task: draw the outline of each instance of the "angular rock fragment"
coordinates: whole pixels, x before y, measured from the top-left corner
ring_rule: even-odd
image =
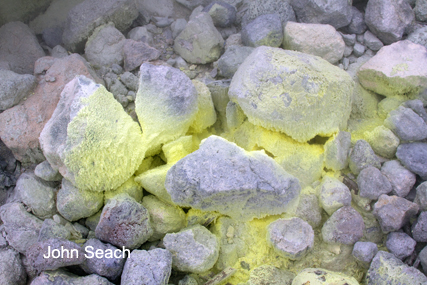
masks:
[[[361,170],[357,178],[357,183],[360,191],[359,196],[373,200],[377,200],[380,195],[390,193],[392,190],[392,186],[390,182],[386,176],[382,174],[380,170],[372,166],[369,166]]]
[[[19,253],[9,246],[4,248],[0,248],[0,284],[11,285],[24,285],[28,283],[26,283],[27,275],[23,266]]]
[[[220,75],[226,78],[232,78],[234,74],[238,69],[238,68],[243,62],[252,52],[255,49],[251,47],[243,47],[234,45],[227,48],[223,55],[219,58],[218,63],[218,71]]]
[[[349,132],[340,131],[329,140],[325,143],[324,147],[325,151],[325,166],[330,169],[337,171],[344,169],[348,166],[348,157],[351,145],[351,136]]]
[[[302,218],[300,219],[304,220],[314,228],[318,227],[320,225],[322,217],[322,209],[319,205],[319,202],[317,196],[313,194],[309,194],[311,195],[300,195],[300,199],[296,212],[297,217]]]
[[[361,34],[366,31],[367,27],[365,23],[364,15],[363,13],[359,11],[359,9],[354,6],[351,7],[352,17],[350,23],[345,27],[342,28],[342,30],[350,34]]]
[[[385,244],[388,250],[401,260],[411,255],[415,249],[416,241],[410,237],[410,236],[405,233],[401,232],[392,232],[388,234],[387,239]]]
[[[364,34],[364,43],[366,46],[368,48],[374,51],[377,51],[381,49],[384,45],[377,37],[368,30]]]
[[[258,17],[243,27],[241,33],[241,37],[242,43],[246,46],[254,47],[265,46],[278,47],[282,45],[283,37],[283,27],[278,14],[266,14]]]
[[[358,241],[363,235],[365,229],[365,225],[362,216],[354,209],[350,206],[344,206],[333,213],[325,223],[322,228],[322,236],[324,241],[328,243],[339,243],[344,244],[351,245]]]
[[[233,25],[236,19],[236,12],[237,12],[235,7],[227,3],[219,1],[213,1],[213,2],[206,6],[202,11],[203,12],[207,12],[211,17],[215,26],[223,28]]]
[[[372,242],[361,242],[359,241],[354,244],[352,254],[356,259],[367,264],[369,264],[377,253],[378,252],[378,248],[376,244]]]
[[[198,80],[192,80],[192,82],[195,87],[197,91],[198,110],[192,123],[190,127],[190,131],[196,133],[201,133],[216,122],[217,116],[214,107],[212,99],[211,94],[208,87],[202,82]]]
[[[414,240],[418,242],[427,242],[427,212],[425,211],[423,212],[421,212],[421,213],[417,219],[417,220],[412,226],[412,235]]]
[[[390,182],[392,187],[392,193],[400,197],[406,197],[414,185],[416,181],[416,176],[411,172],[405,168],[396,160],[391,160],[393,161],[388,161],[384,163],[381,169],[382,174],[386,176]]]
[[[332,284],[343,285],[347,284],[348,285],[356,285],[360,283],[353,277],[351,277],[339,272],[335,272],[327,270],[320,268],[306,268],[299,272],[292,282],[292,285],[309,285],[307,284],[313,285]]]
[[[36,166],[34,173],[36,176],[46,181],[53,182],[60,181],[62,180],[62,176],[58,171],[53,169],[47,160],[45,160]]]
[[[71,236],[71,232],[64,226],[56,222],[52,219],[45,219],[42,224],[38,238],[38,242],[54,238],[69,240]]]
[[[124,41],[123,49],[124,65],[124,69],[127,71],[131,71],[141,66],[142,63],[155,60],[159,58],[161,54],[158,50],[154,48],[143,42],[136,41],[129,39]]]
[[[419,141],[427,138],[427,125],[421,117],[415,113],[412,109],[400,106],[395,110],[391,111],[384,122],[384,125],[390,129],[399,137],[401,141],[405,142],[412,141]]]
[[[82,285],[86,284],[107,285],[113,285],[113,283],[109,282],[107,279],[95,274],[92,274],[84,277],[75,275],[60,269],[55,271],[44,271],[32,281],[31,285],[46,285],[67,284],[71,284]]]
[[[295,275],[292,271],[283,270],[271,265],[262,265],[252,270],[251,270],[249,279],[248,284],[253,285],[261,285],[265,284],[274,285],[291,285],[292,281],[295,277]]]
[[[390,129],[385,127],[386,126],[381,125],[369,132],[364,133],[366,140],[370,145],[376,154],[385,158],[393,158],[400,143],[399,139]]]
[[[350,154],[349,161],[349,165],[350,169],[353,173],[357,175],[365,168],[371,166],[375,167],[379,169],[381,166],[380,162],[369,144],[364,140],[358,140],[354,146]]]
[[[404,166],[409,170],[414,173],[419,175],[423,180],[427,179],[427,143],[416,142],[414,143],[408,143],[399,145],[398,150],[397,148],[396,156],[402,164]]]
[[[9,70],[0,70],[0,111],[3,111],[16,105],[23,99],[29,96],[33,90],[37,83],[36,79],[33,75],[27,74],[22,75]]]
[[[422,182],[416,189],[416,195],[414,201],[415,204],[416,202],[419,206],[420,211],[427,211],[427,184],[426,182]]]
[[[295,13],[292,7],[288,1],[274,0],[266,0],[261,2],[257,1],[251,1],[247,3],[246,10],[243,15],[241,21],[242,21],[241,26],[244,27],[250,22],[254,20],[258,17],[262,15],[271,14],[275,13],[279,14],[281,22],[284,24],[288,21],[296,21]]]
[[[350,206],[352,197],[351,198],[351,193],[348,187],[344,184],[338,180],[332,177],[325,177],[320,185],[320,190],[319,197],[320,203],[322,207],[328,214],[328,215],[332,215],[335,211],[344,206]]]

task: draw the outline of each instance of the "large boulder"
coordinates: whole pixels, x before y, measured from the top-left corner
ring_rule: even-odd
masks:
[[[272,159],[260,151],[248,152],[222,138],[215,136],[210,136],[201,144],[199,149],[180,160],[168,171],[165,184],[167,190],[176,204],[186,207],[191,207],[207,211],[217,211],[239,220],[249,220],[267,215],[279,214],[287,211],[298,196],[300,191],[300,186],[297,179],[285,171]]]
[[[317,135],[328,136],[337,132],[346,125],[351,109],[351,96],[354,84],[352,79],[348,74],[324,60],[318,57],[297,52],[262,46],[255,49],[243,62],[233,77],[229,91],[230,99],[239,104],[251,123],[262,126],[268,129],[283,132],[299,142],[306,142]]]
[[[78,76],[65,86],[57,107],[51,118],[45,126],[40,135],[40,144],[46,157],[53,169],[58,169],[63,176],[81,190],[106,191],[118,188],[122,184],[135,172],[144,157],[145,151],[144,146],[141,146],[142,136],[139,125],[124,111],[122,107],[104,87],[83,76]]]

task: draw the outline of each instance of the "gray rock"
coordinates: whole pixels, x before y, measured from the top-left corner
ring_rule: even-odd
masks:
[[[12,248],[8,247],[4,248],[0,248],[0,283],[6,285],[26,285],[27,275],[23,266],[19,253]]]
[[[427,27],[423,27],[416,30],[408,35],[407,40],[408,40],[414,43],[419,44],[427,48]]]
[[[109,22],[113,22],[118,30],[122,32],[126,30],[138,16],[138,12],[133,1],[127,0],[109,0],[105,1],[93,0],[85,0],[69,11],[62,38],[64,44],[67,49],[73,52],[79,52],[83,51],[86,42],[89,37],[96,28],[101,25]]]
[[[363,169],[362,169],[357,178],[357,183],[360,191],[359,194],[362,197],[367,198],[372,200],[376,200],[383,194],[389,194],[392,190],[392,186],[390,182],[386,176],[382,174],[380,170],[372,166],[369,166]]]
[[[328,0],[322,3],[312,0],[306,0],[302,1],[298,0],[291,0],[291,4],[294,10],[298,20],[298,22],[307,23],[312,23],[329,24],[337,29],[349,25],[351,22],[353,15],[351,3],[344,1],[334,1]]]
[[[215,27],[211,18],[208,13],[203,12],[189,21],[182,32],[175,38],[174,45],[174,51],[177,53],[188,62],[199,64],[204,64],[212,62],[218,59],[222,52],[224,41],[221,35]]]
[[[198,285],[198,283],[196,279],[189,275],[187,275],[177,283],[179,284],[177,285]]]
[[[319,202],[317,196],[313,194],[307,195],[303,195],[300,196],[299,203],[296,212],[297,217],[298,217],[305,221],[314,228],[318,227],[320,225],[322,217],[321,207],[319,206]]]
[[[55,222],[53,219],[45,219],[41,227],[37,241],[39,242],[54,238],[69,240],[71,237],[71,232],[64,226],[60,224]]]
[[[421,251],[418,256],[420,260],[422,267],[425,273],[427,270],[427,246],[425,247]]]
[[[127,71],[120,75],[120,80],[129,90],[136,91],[138,90],[138,77],[131,73]]]
[[[356,42],[356,35],[354,34],[345,34],[341,33],[342,38],[344,41],[346,45],[346,46],[353,47]]]
[[[140,247],[154,233],[150,223],[149,213],[146,209],[127,194],[121,194],[110,199],[104,207],[102,211],[101,217],[95,231],[97,238],[102,241],[107,242],[119,247],[124,246],[131,249]]]
[[[170,233],[165,236],[163,240],[164,247],[172,254],[172,265],[174,269],[181,271],[195,273],[202,273],[212,268],[218,259],[219,253],[219,243],[217,237],[204,227],[200,225],[196,225],[185,229],[177,233]]]
[[[403,106],[411,109],[427,123],[427,113],[425,109],[422,101],[418,99],[414,100],[409,100],[403,103]]]
[[[365,132],[365,136],[366,140],[370,145],[376,154],[382,157],[391,159],[395,157],[396,150],[400,143],[400,139],[388,128],[387,129],[383,124],[370,131]],[[367,93],[369,91],[363,90]]]
[[[416,176],[411,172],[405,168],[396,160],[391,160],[393,161],[388,161],[384,163],[381,169],[382,174],[386,176],[390,182],[392,187],[392,194],[401,197],[406,197],[414,185],[416,181]]]
[[[427,179],[427,143],[414,142],[416,143],[410,143],[402,144],[397,148],[396,156],[405,167],[412,172],[421,176],[424,180]]]
[[[8,62],[10,70],[19,74],[33,74],[35,61],[45,55],[45,53],[39,44],[37,39],[32,30],[28,26],[21,22],[10,22],[0,27],[0,38],[2,39],[0,47],[0,62]],[[3,83],[1,87],[3,88]]]
[[[121,279],[121,284],[150,285],[167,285],[170,277],[172,266],[172,254],[167,250],[158,248],[147,251],[143,250],[133,250],[126,262],[123,271]]]
[[[18,74],[12,71],[8,70],[0,70],[0,111],[3,111],[16,105],[23,99],[29,96],[35,87],[37,83],[36,77],[32,75],[28,74]]]
[[[392,253],[398,258],[402,260],[407,257],[411,255],[415,249],[416,241],[410,237],[410,236],[405,233],[401,232],[392,232],[388,234],[387,239],[385,244],[388,250]]]
[[[412,226],[412,235],[414,240],[418,242],[427,242],[427,211],[422,211],[417,220]]]
[[[216,1],[212,2],[203,9],[202,12],[207,12],[211,17],[215,26],[223,28],[233,25],[236,19],[236,14],[237,12],[235,7],[227,3],[226,3],[219,1]]]
[[[81,190],[76,187],[70,182],[64,178],[62,181],[61,189],[57,192],[57,201],[56,205],[59,213],[65,218],[70,221],[75,221],[84,218],[89,217],[93,215],[99,211],[103,205],[104,199],[103,193]]]
[[[241,26],[243,27],[261,15],[272,14],[276,13],[279,14],[281,22],[284,24],[288,21],[296,21],[295,13],[292,7],[288,1],[276,0],[266,0],[261,2],[259,1],[249,1],[243,5],[245,10],[241,20]]]
[[[267,228],[267,241],[271,244],[275,251],[277,253],[282,256],[291,260],[298,260],[302,258],[310,251],[314,244],[314,231],[310,225],[302,219],[296,217],[288,219],[279,219],[269,224]]]
[[[416,203],[419,205],[420,211],[427,211],[427,182],[422,182],[416,189],[416,195],[414,201],[414,203]]]
[[[375,167],[379,169],[381,166],[380,162],[378,158],[375,154],[368,142],[364,140],[358,140],[354,146],[350,154],[349,161],[349,165],[350,169],[354,174],[359,175],[360,171],[369,166]]]
[[[141,27],[136,27],[129,31],[127,35],[127,38],[136,41],[140,41],[145,43],[149,45],[153,45],[154,41],[153,34],[147,30],[147,27],[143,26],[139,26]],[[179,20],[178,18],[177,22]]]
[[[42,38],[45,44],[51,48],[52,48],[58,45],[61,45],[62,43],[63,28],[60,26],[51,26],[53,27],[48,27],[43,30],[42,34]]]
[[[86,218],[85,223],[86,227],[90,229],[91,231],[95,231],[97,225],[98,225],[102,211],[102,210],[100,211],[94,215],[90,217]]]
[[[372,261],[365,280],[368,285],[383,284],[427,284],[427,277],[417,269],[409,266],[403,263],[400,259],[396,258],[393,254],[383,251],[379,251],[376,255]]]
[[[368,48],[373,51],[377,51],[381,49],[384,45],[377,37],[368,30],[364,34],[364,43],[366,46]]]
[[[357,34],[361,34],[365,32],[367,28],[367,27],[365,23],[364,15],[363,13],[359,11],[359,9],[353,6],[351,8],[352,15],[350,24],[347,26],[342,28],[342,30],[348,33]]]
[[[280,269],[272,265],[262,265],[258,267],[251,270],[249,280],[247,284],[252,285],[261,285],[265,284],[272,285],[291,285],[295,275],[293,272],[285,270]]]
[[[184,30],[187,24],[187,22],[185,19],[181,18],[177,19],[171,24],[172,35],[174,40],[183,30]]]
[[[262,152],[248,152],[222,138],[215,136],[210,136],[201,144],[199,149],[180,160],[167,172],[165,186],[173,201],[180,206],[191,207],[207,211],[217,211],[239,220],[250,220],[256,217],[262,217],[268,215],[283,213],[299,194],[300,188],[298,180],[286,172],[274,161]],[[206,160],[210,163],[200,163]],[[260,199],[264,203],[259,203]]]
[[[409,220],[409,219],[417,214],[419,209],[418,205],[398,196],[393,196],[381,195],[378,200],[374,205],[373,215],[378,219],[380,224],[381,228],[384,233],[392,232],[393,231],[397,231],[405,225]]]
[[[427,2],[424,0],[417,0],[414,9],[415,16],[417,20],[423,22],[427,21]]]
[[[344,206],[350,206],[352,197],[351,198],[351,193],[348,187],[344,184],[338,180],[332,177],[324,177],[322,182],[319,187],[320,187],[319,197],[320,203],[322,207],[328,214],[328,215],[332,215],[335,211]]]
[[[367,263],[369,264],[377,253],[378,252],[378,248],[376,244],[372,242],[363,242],[359,241],[354,244],[352,254],[356,259],[362,262]]]
[[[363,55],[365,51],[365,46],[358,43],[356,43],[353,48],[353,54],[357,57],[359,57]]]
[[[348,158],[351,145],[351,135],[347,132],[341,131],[331,139],[326,142],[324,146],[325,154],[325,160],[324,162],[326,167],[335,171],[338,171],[347,168],[349,162]]]
[[[61,181],[62,180],[62,176],[58,171],[53,169],[47,160],[45,160],[36,166],[34,173],[36,176],[46,181],[53,182]]]
[[[224,54],[219,58],[218,63],[218,71],[220,76],[228,78],[232,78],[234,74],[243,61],[251,54],[254,48],[250,47],[244,47],[234,45],[227,48]]]
[[[405,142],[410,141],[418,141],[427,138],[427,125],[422,118],[415,113],[412,109],[400,106],[395,110],[391,111],[384,122],[384,125],[393,131],[400,139],[400,140]]]
[[[88,239],[83,246],[87,259],[80,265],[86,273],[91,274],[97,274],[101,276],[105,277],[111,280],[115,280],[119,277],[122,272],[126,259],[130,253],[130,251],[127,253],[107,243],[103,243],[97,239]]]
[[[283,41],[283,27],[280,18],[279,14],[266,14],[258,17],[252,21],[242,28],[241,33],[241,40],[244,45],[254,47],[263,46],[280,47]]]
[[[92,274],[84,277],[75,275],[60,269],[55,271],[44,271],[32,281],[31,285],[54,285],[61,284],[84,285],[88,284],[105,285],[114,285],[110,282],[107,279],[102,277],[95,274]]]
[[[406,29],[408,29],[414,20],[414,13],[407,1],[401,0],[370,0],[366,6],[365,19],[367,25],[372,33],[376,35],[383,43],[390,44],[400,40],[402,37]]]
[[[66,49],[59,45],[56,45],[51,51],[51,56],[55,58],[63,58],[69,55]]]
[[[342,244],[351,245],[358,241],[363,235],[365,228],[364,222],[362,216],[354,209],[350,206],[344,206],[339,209],[333,213],[325,223],[322,228],[322,236],[324,241],[328,243],[338,243]]]
[[[127,71],[131,71],[141,66],[142,63],[155,60],[159,58],[161,54],[158,50],[154,48],[143,42],[142,42],[129,39],[125,41],[123,46],[124,68]]]

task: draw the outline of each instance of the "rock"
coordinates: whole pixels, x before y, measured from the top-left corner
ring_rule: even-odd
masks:
[[[244,13],[241,20],[241,26],[243,27],[258,17],[262,15],[272,14],[277,13],[280,17],[280,19],[283,24],[289,21],[296,21],[295,13],[292,7],[288,1],[274,0],[268,0],[261,2],[255,1],[251,1],[247,3],[246,11]]]
[[[399,145],[398,150],[397,148],[396,156],[405,168],[406,167],[410,171],[414,173],[419,175],[423,180],[427,179],[427,143],[414,142],[416,143],[407,143]]]
[[[131,71],[141,66],[142,63],[155,60],[159,58],[161,54],[158,50],[154,48],[143,42],[136,41],[129,39],[125,41],[123,48],[124,62],[124,69],[127,71]]]
[[[138,202],[141,202],[143,195],[143,190],[140,184],[135,181],[135,177],[133,176],[132,176],[124,183],[121,186],[114,190],[106,192],[104,192],[104,201],[105,205],[107,203],[109,199],[113,198],[118,195],[123,194],[127,194]]]
[[[52,48],[51,52],[51,56],[55,58],[63,58],[69,55],[66,49],[59,45],[58,45],[53,48]]]
[[[239,104],[251,123],[262,126],[268,129],[283,132],[300,142],[305,142],[318,135],[326,136],[335,133],[340,129],[340,125],[344,125],[350,113],[350,97],[354,84],[350,77],[343,71],[320,58],[297,52],[268,47],[258,47],[243,62],[233,77],[229,91],[230,99]],[[330,111],[333,106],[334,111]],[[310,110],[309,114],[305,110]]]
[[[288,219],[279,219],[269,224],[267,231],[267,240],[271,245],[275,251],[277,253],[282,256],[291,260],[298,260],[302,258],[310,251],[314,244],[314,231],[310,225],[302,219],[296,217]]]
[[[286,49],[293,50],[319,56],[333,64],[337,63],[343,56],[345,47],[345,43],[340,34],[331,25],[297,23],[289,21],[284,27],[284,34],[283,47]]]
[[[142,135],[139,125],[124,111],[122,107],[104,87],[83,76],[78,76],[66,85],[61,95],[61,99],[54,113],[40,134],[40,144],[46,157],[53,169],[58,169],[60,173],[76,187],[82,190],[87,190],[99,192],[115,189],[125,182],[136,171],[144,156],[145,149],[139,145],[142,140]],[[127,155],[130,150],[134,154],[131,156]]]
[[[12,0],[7,0],[2,2],[2,9],[0,12],[0,26],[12,21],[18,21],[27,22],[33,19],[42,12],[51,4],[52,0],[42,0],[35,2],[29,0],[19,1],[19,2]]]
[[[174,40],[185,28],[187,24],[187,22],[185,19],[181,18],[179,19],[177,19],[171,24],[172,36]]]
[[[9,70],[0,70],[0,111],[3,111],[12,107],[18,104],[24,98],[29,96],[34,89],[37,83],[36,79],[33,75],[27,74],[21,75]]]
[[[367,28],[366,24],[365,23],[364,15],[363,13],[359,11],[359,9],[353,6],[351,8],[352,16],[351,21],[348,26],[343,27],[342,30],[348,33],[353,34],[361,34],[365,32]]]
[[[249,55],[253,52],[254,48],[250,47],[233,45],[226,49],[225,53],[219,58],[218,63],[218,71],[220,76],[227,78],[232,78],[234,74],[238,69],[238,68]]]
[[[299,193],[300,189],[298,180],[286,172],[275,162],[262,152],[252,152],[248,153],[234,144],[216,136],[211,136],[201,144],[199,149],[180,160],[168,171],[166,179],[165,186],[174,203],[185,207],[189,206],[206,211],[217,211],[239,220],[250,220],[255,217],[283,213],[292,203]],[[208,162],[200,165],[201,161],[210,161]],[[263,203],[258,203],[261,198]],[[196,169],[193,165],[199,165]],[[222,165],[216,168],[215,165]]]
[[[403,106],[411,109],[427,123],[427,113],[425,109],[422,101],[418,99],[414,100],[409,100],[403,103]]]
[[[357,57],[359,57],[363,55],[365,51],[365,46],[361,44],[357,43],[356,43],[353,48],[353,54]]]
[[[61,175],[58,171],[53,169],[47,160],[45,160],[36,166],[34,173],[36,176],[46,181],[51,182],[61,181],[62,180],[62,176]]]
[[[427,184],[426,182],[422,182],[416,189],[416,195],[414,201],[415,204],[416,202],[419,206],[420,211],[427,211]]]
[[[305,268],[299,272],[297,276],[292,280],[292,285],[304,285],[308,284],[313,285],[332,284],[343,285],[347,284],[348,285],[355,285],[359,284],[355,278],[351,277],[339,272],[335,272],[327,270],[320,268]]]
[[[351,171],[357,176],[360,172],[360,171],[369,166],[375,167],[379,169],[381,166],[380,162],[369,144],[364,140],[358,140],[354,146],[350,154],[349,161],[349,166]]]
[[[410,141],[418,141],[427,138],[427,125],[422,118],[415,113],[412,109],[400,106],[395,110],[391,111],[384,122],[384,125],[393,131],[400,139],[400,140],[405,142]]]
[[[130,256],[126,261],[121,278],[121,284],[150,285],[167,285],[171,274],[172,264],[172,255],[168,250],[157,248],[149,251],[141,250],[133,250]]]
[[[265,46],[278,47],[282,45],[283,37],[283,27],[278,14],[266,14],[258,17],[252,21],[242,28],[241,33],[241,37],[242,43],[246,46],[257,47],[261,46]]]
[[[427,277],[415,268],[407,265],[397,258],[391,253],[383,251],[379,251],[375,256],[371,264],[366,276],[365,280],[368,285],[381,284],[423,284],[427,282]]]
[[[25,101],[18,105],[7,110],[0,114],[0,125],[3,126],[0,130],[0,136],[2,140],[13,153],[16,158],[24,164],[37,163],[45,160],[39,145],[39,136],[45,124],[50,118],[56,107],[65,84],[71,80],[77,75],[84,75],[98,82],[102,82],[81,56],[74,54],[61,59],[55,59],[51,58],[53,63],[42,69],[40,73],[45,72],[45,76],[39,75],[39,83],[34,91]],[[49,59],[45,57],[36,62],[36,66],[41,65],[42,59]],[[55,80],[52,81],[41,80],[44,78],[50,78]]]
[[[52,48],[58,45],[61,45],[62,43],[62,37],[63,31],[62,27],[50,27],[45,29],[44,29],[42,34],[42,38],[44,42],[48,47]]]
[[[45,219],[41,227],[37,241],[39,242],[54,238],[69,240],[71,237],[71,233],[65,226],[60,224],[56,222],[52,219]]]
[[[415,16],[417,20],[423,22],[427,21],[427,5],[426,1],[421,0],[417,0],[414,9]]]
[[[410,237],[410,236],[405,233],[401,232],[392,232],[388,234],[387,238],[386,243],[385,243],[388,250],[392,253],[398,258],[402,260],[411,255],[415,249],[416,241]]]
[[[86,218],[85,223],[86,227],[90,229],[90,230],[94,232],[99,222],[101,216],[102,210],[101,210],[94,215],[90,217]]]
[[[109,200],[102,210],[101,217],[95,231],[96,236],[99,240],[110,243],[116,246],[120,247],[124,246],[131,249],[137,248],[150,238],[153,232],[148,211],[144,207],[129,196],[124,194],[115,197]]]
[[[109,67],[113,64],[117,64],[121,65],[123,62],[123,57],[122,50],[125,43],[125,37],[120,31],[116,29],[113,23],[108,23],[110,24],[103,25],[96,28],[88,39],[85,46],[85,54],[87,59],[94,67],[98,69],[102,67]]]
[[[172,141],[185,134],[193,121],[197,111],[197,90],[187,76],[182,72],[175,68],[164,66],[155,66],[147,63],[141,64],[139,83],[140,88],[137,93],[135,103],[135,110],[143,132],[143,139],[149,149],[154,150],[159,149],[162,144]]]
[[[131,73],[127,71],[120,75],[120,80],[126,87],[127,88],[133,91],[137,91],[138,89],[138,77]]]
[[[368,30],[364,34],[364,43],[368,49],[369,48],[371,50],[376,51],[380,50],[384,45],[377,37]]]
[[[340,33],[342,37],[342,39],[343,39],[346,46],[350,47],[354,46],[354,45],[356,42],[356,35],[354,34],[346,34]]]
[[[320,203],[322,207],[328,214],[328,215],[332,215],[335,211],[344,206],[351,206],[351,193],[348,187],[344,184],[338,180],[332,177],[324,177],[322,182],[319,187],[320,187],[319,197]]]
[[[416,30],[408,35],[407,40],[408,40],[416,44],[422,45],[423,46],[427,48],[427,27],[423,27]]]
[[[66,271],[60,269],[55,271],[46,271],[42,272],[39,276],[34,279],[31,284],[34,285],[48,285],[65,284],[82,285],[86,284],[107,285],[113,285],[113,283],[109,282],[107,279],[102,277],[95,274],[88,275],[83,277],[72,274]]]
[[[338,243],[342,244],[351,245],[358,241],[363,235],[365,228],[362,216],[354,209],[350,206],[344,206],[339,209],[333,213],[325,223],[322,228],[322,236],[324,241],[328,243]]]
[[[177,53],[188,62],[198,64],[204,64],[212,62],[216,60],[220,57],[223,47],[224,41],[221,35],[215,27],[211,18],[208,13],[203,12],[189,21],[182,32],[175,38],[174,45],[174,51]]]
[[[373,57],[362,66],[359,70],[358,75],[360,83],[367,89],[371,90],[381,95],[388,96],[405,95],[411,98],[415,96],[427,87],[427,71],[418,68],[421,65],[427,64],[427,50],[423,47],[406,40],[395,43],[384,47]]]
[[[378,252],[378,248],[376,244],[372,242],[363,242],[359,241],[354,244],[352,254],[356,259],[362,262],[369,264],[377,253]]]
[[[64,178],[62,181],[62,185],[60,189],[57,194],[57,201],[56,205],[59,213],[65,218],[70,221],[75,221],[84,218],[89,217],[93,215],[99,211],[103,205],[104,199],[103,193],[89,191],[83,190],[77,188],[70,182]]]
[[[418,256],[421,262],[422,267],[425,272],[427,268],[427,251],[426,249],[427,247],[424,247],[421,251]]]
[[[99,2],[99,0],[86,0],[77,5],[69,11],[62,38],[64,44],[67,49],[73,52],[81,52],[84,48],[86,41],[95,29],[99,26],[109,22],[114,23],[116,28],[121,32],[127,29],[138,16],[138,11],[135,6],[135,3],[129,0],[110,0]]]
[[[427,211],[422,211],[417,220],[412,226],[412,235],[414,240],[418,242],[427,242]]]
[[[147,27],[143,26],[139,26],[141,27],[136,27],[129,31],[128,35],[127,33],[127,38],[136,41],[140,41],[145,43],[149,45],[152,45],[154,42],[153,34],[147,30]]]
[[[274,285],[291,285],[292,281],[295,277],[295,275],[292,271],[283,270],[271,265],[262,265],[258,267],[251,270],[249,280],[247,284],[252,285],[261,285],[265,284]]]
[[[400,197],[394,196],[381,195],[378,200],[374,205],[373,215],[378,219],[383,233],[386,233],[399,230],[401,228],[408,222],[410,218],[417,214],[419,208],[417,204]]]
[[[173,268],[179,271],[198,273],[204,272],[212,268],[218,259],[219,251],[219,243],[216,236],[211,233],[204,227],[200,225],[194,225],[196,226],[189,227],[177,233],[170,233],[166,234],[163,240],[164,247],[172,254],[172,264]]]
[[[311,195],[302,195],[301,194],[299,203],[296,212],[297,217],[298,217],[305,221],[314,228],[318,227],[320,225],[322,217],[322,209],[320,208],[317,196],[313,194],[309,194]]]
[[[392,188],[392,194],[401,197],[406,197],[414,185],[416,181],[416,176],[411,172],[405,168],[400,164],[398,160],[391,160],[393,161],[388,161],[384,163],[381,169],[382,174],[387,177],[391,184]]]
[[[28,26],[21,22],[10,22],[0,27],[0,38],[2,39],[2,43],[0,46],[0,62],[3,61],[8,62],[10,70],[19,74],[33,74],[34,68],[34,64],[36,60],[46,55],[45,53],[39,44],[37,39],[32,30]],[[32,78],[27,76],[26,78]]]
[[[27,275],[23,266],[19,253],[12,248],[8,247],[4,248],[0,248],[0,283],[7,285],[26,285]]]
[[[213,1],[202,10],[202,12],[207,12],[211,17],[215,26],[223,28],[233,25],[236,19],[236,8],[231,5],[230,4],[218,1]]]
[[[386,118],[390,112],[396,109],[406,101],[406,96],[401,96],[397,97],[387,97],[383,99],[379,102],[377,106],[378,110],[378,116],[382,119],[386,119]]]
[[[395,157],[396,150],[400,143],[399,138],[388,128],[383,125],[377,127],[371,131],[368,131],[364,133],[366,140],[370,145],[376,154],[382,157],[391,159]]]
[[[386,176],[382,174],[380,170],[372,166],[369,166],[363,169],[362,169],[357,178],[357,183],[360,191],[359,194],[362,197],[367,198],[371,200],[377,200],[381,195],[390,193],[392,190],[392,186],[390,182]]]
[[[87,274],[97,274],[101,276],[105,277],[111,280],[115,280],[121,275],[127,256],[128,258],[130,253],[129,249],[126,257],[126,252],[119,249],[107,243],[103,243],[96,239],[88,239],[83,246],[87,258],[81,266]]]
[[[216,112],[212,100],[211,93],[209,89],[203,82],[196,80],[191,80],[196,89],[198,98],[197,97],[198,106],[198,110],[195,117],[193,122],[190,126],[190,132],[195,133],[201,133],[216,122],[217,118]],[[163,147],[163,151],[165,151],[165,144]],[[190,153],[194,150],[190,150],[189,153]],[[169,158],[168,161],[169,164]]]
[[[337,171],[347,168],[348,164],[348,157],[351,145],[351,136],[349,132],[340,131],[325,143],[324,147],[325,151],[325,166],[330,169]]]
[[[44,181],[40,178],[36,177],[32,171],[29,171],[22,174],[19,178],[16,184],[15,190],[18,194],[24,204],[30,207],[34,215],[42,219],[51,218],[56,212],[56,204],[55,199],[57,190],[55,184]]]
[[[349,25],[351,22],[353,15],[351,3],[344,1],[331,1],[329,0],[322,3],[311,0],[297,1],[299,0],[291,0],[290,2],[294,10],[297,17],[298,22],[306,23],[310,23],[329,24],[337,29]]]

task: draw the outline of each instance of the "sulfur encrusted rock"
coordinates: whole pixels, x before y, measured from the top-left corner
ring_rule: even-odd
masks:
[[[319,205],[319,201],[317,195],[313,194],[302,194],[299,199],[299,203],[295,212],[298,217],[305,221],[309,224],[314,228],[318,227],[320,225],[322,217],[322,209]]]
[[[60,101],[51,118],[45,126],[40,136],[40,143],[44,153],[52,168],[57,169],[62,175],[79,189],[101,192],[115,189],[125,182],[135,172],[143,158],[146,149],[141,145],[142,137],[141,131],[137,123],[124,111],[122,107],[106,89],[83,76],[78,76],[67,84],[62,92]]]
[[[325,153],[325,158],[324,162],[326,167],[333,170],[338,171],[343,169],[348,166],[348,157],[351,145],[351,136],[349,132],[340,131],[335,135],[330,138],[324,145]]]
[[[252,21],[242,28],[241,33],[241,38],[243,45],[252,47],[267,46],[278,47],[282,45],[283,37],[283,29],[279,14],[266,14],[258,17]]]
[[[126,193],[127,194],[138,202],[142,201],[143,194],[143,190],[140,184],[135,181],[135,177],[133,176],[132,176],[124,183],[121,186],[114,190],[110,191],[104,193],[104,203],[105,205],[108,201],[108,200],[120,194]]]
[[[358,140],[354,146],[350,154],[349,159],[349,166],[351,171],[356,175],[360,173],[360,171],[369,166],[375,167],[379,169],[381,166],[380,162],[378,158],[375,154],[370,145],[364,140]]]
[[[190,127],[190,130],[196,133],[199,133],[211,126],[215,123],[217,118],[214,106],[212,100],[211,94],[208,87],[202,82],[197,80],[192,80],[192,82],[195,87],[197,91],[197,95],[198,109],[193,122]]]
[[[327,284],[346,285],[344,284],[351,285],[357,285],[360,283],[353,277],[351,277],[339,272],[335,272],[327,270],[320,268],[306,268],[299,272],[297,276],[292,280],[292,285],[320,285]]]
[[[163,201],[169,203],[173,203],[170,195],[165,187],[165,182],[167,173],[171,167],[171,165],[164,165],[157,167],[144,172],[136,177],[134,180],[141,184],[144,189],[148,192],[154,195]]]
[[[71,237],[71,233],[69,229],[68,229],[63,225],[54,221],[53,219],[45,219],[43,222],[38,238],[38,242],[46,240],[53,238],[67,239],[68,241]]]
[[[335,211],[344,206],[350,206],[352,198],[351,193],[348,187],[336,178],[330,177],[325,177],[319,187],[320,187],[319,197],[320,203],[322,207],[328,214],[328,215],[332,215]]]
[[[271,265],[262,265],[250,271],[250,277],[247,285],[261,285],[265,284],[274,285],[291,285],[295,275],[293,272],[281,269]]]
[[[249,153],[224,139],[216,136],[210,136],[201,144],[199,149],[183,158],[170,168],[167,174],[165,186],[173,201],[180,206],[191,207],[207,211],[216,211],[240,220],[250,220],[256,217],[262,217],[269,214],[277,214],[286,212],[300,192],[300,186],[297,179],[285,171],[272,159],[262,152],[256,151]]]
[[[370,145],[376,154],[385,158],[389,158],[389,159],[394,157],[398,146],[399,146],[400,142],[399,138],[388,128],[383,125],[377,127],[370,131],[364,133],[366,140]]]
[[[230,99],[239,104],[251,123],[262,126],[268,129],[283,132],[299,142],[306,142],[317,135],[328,136],[339,131],[341,127],[345,126],[350,114],[351,106],[350,102],[354,84],[350,77],[343,71],[320,58],[297,52],[262,46],[255,49],[243,62],[233,77],[229,91]]]

